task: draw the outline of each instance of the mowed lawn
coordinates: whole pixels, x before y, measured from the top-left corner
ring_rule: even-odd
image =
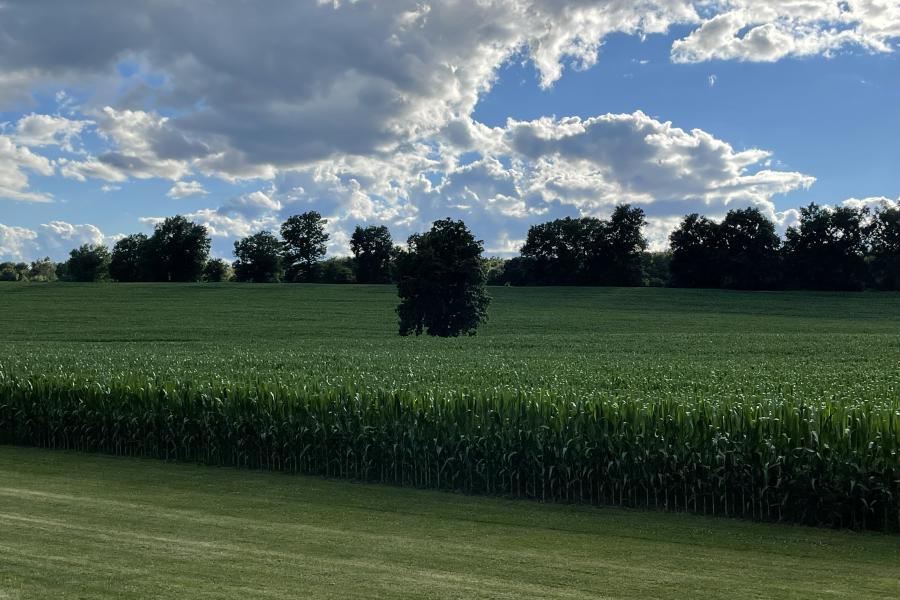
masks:
[[[872,598],[900,598],[900,541],[896,537],[676,515],[529,503],[189,465],[0,447],[0,598],[137,598]]]

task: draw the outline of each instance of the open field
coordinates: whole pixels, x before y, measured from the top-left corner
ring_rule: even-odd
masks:
[[[6,285],[0,291],[0,442],[242,466],[478,493],[880,529],[896,529],[900,523],[900,294],[749,293],[653,289],[495,289],[490,323],[473,339],[400,338],[395,334],[394,293],[391,287],[149,285]]]
[[[895,537],[690,516],[540,504],[367,485],[140,460],[0,447],[0,598],[118,599],[171,598],[720,598],[896,598],[900,593],[900,545]]]

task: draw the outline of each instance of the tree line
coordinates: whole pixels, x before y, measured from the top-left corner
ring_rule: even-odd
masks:
[[[831,208],[812,204],[801,209],[798,224],[788,228],[783,239],[777,234],[775,224],[756,208],[733,209],[719,222],[695,213],[686,216],[669,237],[669,249],[664,252],[647,252],[647,242],[642,232],[647,220],[642,209],[620,204],[606,221],[592,217],[559,219],[531,227],[519,257],[504,262],[492,280],[516,285],[668,286],[675,287],[742,289],[746,290],[799,289],[824,290],[900,289],[900,208],[883,208],[873,212],[866,208],[846,207]]]
[[[823,290],[900,289],[900,208],[825,207],[813,204],[801,209],[798,224],[789,228],[781,238],[773,222],[755,208],[733,209],[720,222],[695,213],[686,216],[669,237],[669,250],[650,253],[643,231],[647,223],[644,210],[625,204],[616,207],[608,219],[590,217],[557,219],[532,226],[517,258],[478,258],[488,285],[666,286],[741,289],[806,289]],[[408,254],[422,239],[412,235],[405,249],[395,245],[387,226],[356,227],[350,241],[351,257],[326,258],[326,220],[314,210],[288,218],[276,232],[262,231],[234,242],[234,263],[209,258],[210,238],[206,228],[179,215],[159,222],[151,235],[135,234],[119,239],[113,247],[85,245],[71,251],[68,261],[56,264],[47,258],[28,263],[0,263],[0,280],[139,281],[210,281],[360,283],[401,283],[401,267],[409,267]]]

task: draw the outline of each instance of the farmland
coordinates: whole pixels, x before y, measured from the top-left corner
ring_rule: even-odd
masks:
[[[900,296],[892,294],[760,293],[649,289],[495,289],[490,321],[474,338],[444,339],[397,337],[393,289],[386,286],[6,285],[0,291],[0,442],[323,475],[330,477],[543,500],[600,504],[859,528],[897,529],[898,432],[900,428]]]
[[[768,524],[686,515],[513,501],[182,464],[3,447],[0,456],[0,597],[111,600],[189,598],[431,598],[557,598],[675,599],[680,598],[783,599],[838,597],[894,599],[900,594],[900,545],[893,536]]]

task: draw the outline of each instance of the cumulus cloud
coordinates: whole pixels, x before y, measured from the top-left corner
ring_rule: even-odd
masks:
[[[702,130],[685,131],[667,122],[661,122],[638,111],[631,114],[610,114],[588,119],[573,118],[559,119],[544,118],[528,122],[510,121],[503,132],[503,140],[515,157],[522,157],[518,167],[524,175],[521,186],[528,195],[535,195],[547,202],[553,201],[576,206],[584,212],[593,212],[620,202],[672,205],[728,205],[734,203],[759,205],[775,211],[770,199],[775,195],[810,186],[815,178],[800,173],[757,169],[771,153],[760,149],[736,150],[729,144]]]
[[[771,62],[788,57],[802,57],[816,55],[830,55],[845,48],[856,47],[871,52],[892,52],[891,40],[900,36],[900,6],[892,0],[810,0],[794,1],[772,0],[731,0],[724,3],[687,36],[672,45],[672,59],[677,62],[694,62],[722,59]]]
[[[19,261],[28,259],[34,254],[36,247],[35,241],[37,237],[37,232],[26,228],[14,226],[8,226],[0,223],[0,260],[10,260]]]
[[[7,4],[0,28],[0,72],[18,74],[10,84],[34,88],[26,73],[42,78],[101,77],[119,78],[114,66],[128,56],[146,73],[157,75],[162,83],[150,86],[143,77],[127,77],[125,90],[110,97],[123,106],[97,111],[98,128],[117,147],[96,160],[130,176],[178,179],[190,168],[227,177],[274,177],[277,169],[309,164],[338,155],[368,155],[397,151],[402,145],[434,134],[445,126],[471,114],[481,93],[491,86],[498,68],[513,57],[527,56],[539,71],[541,85],[548,87],[561,77],[566,65],[577,69],[591,67],[605,38],[613,33],[646,35],[665,32],[678,23],[694,28],[671,48],[676,62],[729,58],[771,61],[789,55],[823,54],[850,45],[878,52],[891,51],[889,41],[900,34],[900,10],[894,2],[871,0],[781,2],[734,0],[723,4],[682,1],[493,0],[482,2],[426,2],[399,0],[382,6],[368,1],[338,3],[273,1],[265,11],[246,3],[149,2],[117,8],[99,0],[74,3],[60,3],[50,12],[40,3]],[[173,116],[164,117],[136,106],[165,106]]]
[[[26,147],[20,146],[7,136],[0,135],[0,198],[23,201],[46,202],[52,200],[50,195],[31,190],[28,176],[29,172],[50,177],[54,172],[53,164],[46,158],[36,154]]]
[[[860,199],[856,198],[850,198],[842,202],[842,205],[858,209],[863,208],[867,208],[872,210],[895,209],[900,208],[900,197],[895,200],[882,196],[877,197],[869,197]]]
[[[55,165],[62,177],[120,184],[133,178],[171,180],[170,197],[181,198],[205,193],[194,177],[265,181],[267,187],[191,214],[222,238],[245,235],[302,210],[319,209],[340,241],[354,223],[387,222],[403,234],[444,216],[474,219],[496,249],[520,237],[529,223],[573,213],[604,215],[617,202],[641,203],[656,220],[695,210],[721,211],[739,204],[760,206],[773,218],[788,218],[775,210],[772,197],[811,185],[812,176],[766,167],[767,150],[735,148],[705,130],[686,131],[642,113],[512,121],[494,129],[471,119],[478,100],[492,86],[500,67],[511,61],[531,61],[544,88],[552,86],[569,69],[587,69],[596,62],[605,39],[615,33],[644,36],[667,32],[677,24],[687,31],[670,49],[673,62],[693,62],[726,59],[765,61],[850,50],[889,52],[900,33],[900,6],[890,0],[831,0],[695,2],[684,0],[486,0],[479,2],[296,2],[272,0],[264,11],[253,3],[167,0],[116,5],[100,0],[73,3],[4,3],[0,23],[0,108],[26,103],[33,95],[76,82],[91,92],[78,102],[78,119],[71,112],[72,99],[63,94],[69,117],[29,114],[8,137],[0,136],[0,197],[48,201],[49,196],[30,189],[27,173],[52,174]],[[88,127],[103,147],[49,161],[28,148],[54,145],[70,150]],[[128,62],[128,76],[118,67]]]
[[[24,146],[58,146],[70,152],[74,151],[73,142],[91,122],[84,120],[72,120],[61,116],[32,113],[21,118],[16,124],[14,137],[16,142]]]
[[[113,243],[120,236],[106,236],[96,225],[86,224],[73,224],[62,221],[52,221],[41,225],[35,230],[22,227],[8,226],[0,223],[0,259],[28,261],[39,257],[48,256],[55,260],[65,260],[70,250],[84,244],[100,245]]]
[[[180,199],[189,197],[206,195],[208,193],[198,181],[177,181],[167,193],[166,195],[171,198]]]

